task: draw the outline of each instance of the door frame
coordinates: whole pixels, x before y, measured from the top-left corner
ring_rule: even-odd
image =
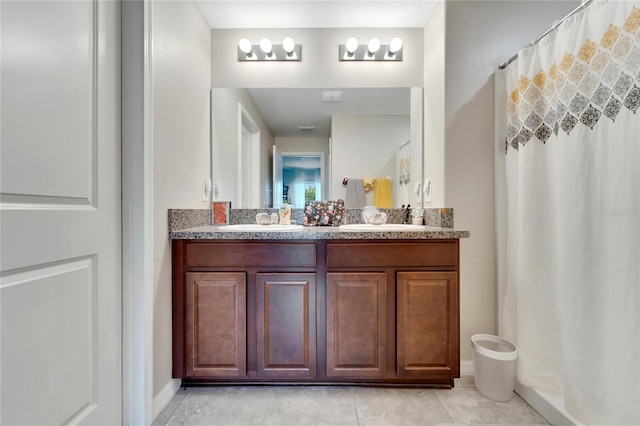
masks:
[[[237,194],[237,201],[240,208],[253,208],[261,205],[260,200],[260,141],[261,137],[260,132],[260,128],[249,112],[240,101],[238,103],[238,132],[237,151],[238,155]],[[249,133],[249,150],[244,150],[243,131],[245,127]],[[248,165],[250,173],[245,172],[245,159],[249,156],[250,165]],[[249,194],[244,194],[244,187],[249,188]],[[244,205],[246,198],[248,205]],[[245,178],[249,174],[250,178]]]
[[[152,117],[151,57],[152,53],[152,0],[136,1],[121,1],[121,7],[122,103],[121,107],[122,155],[122,337],[122,418],[122,425],[152,424],[153,381],[153,206]]]

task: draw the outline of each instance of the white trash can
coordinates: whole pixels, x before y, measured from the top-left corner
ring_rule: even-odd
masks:
[[[507,340],[497,336],[485,334],[475,334],[471,338],[473,362],[475,377],[475,385],[478,391],[487,398],[500,402],[506,402],[512,399],[515,378],[516,362],[518,355],[517,347],[512,343]]]

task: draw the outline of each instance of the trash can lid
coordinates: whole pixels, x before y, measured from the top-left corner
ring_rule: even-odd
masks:
[[[518,355],[518,351],[516,345],[509,341],[501,337],[487,334],[476,334],[471,337],[472,348],[477,352],[483,355],[493,359],[508,361],[515,360]]]

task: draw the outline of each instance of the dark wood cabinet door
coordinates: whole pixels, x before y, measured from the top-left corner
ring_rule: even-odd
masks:
[[[257,355],[256,364],[258,377],[315,377],[316,373],[316,273],[257,273],[256,278],[256,287]]]
[[[458,287],[456,272],[397,272],[397,375],[401,377],[424,377],[444,375],[455,377],[459,377],[459,336]]]
[[[186,336],[185,360],[187,377],[238,377],[246,375],[246,273],[232,273],[212,272],[210,273],[186,273],[186,322],[185,326]]]
[[[327,297],[327,314],[326,319],[327,345],[326,350],[327,376],[373,378],[385,375],[386,355],[386,273],[326,273]]]

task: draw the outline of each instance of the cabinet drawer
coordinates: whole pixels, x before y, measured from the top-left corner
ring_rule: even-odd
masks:
[[[187,267],[230,267],[239,268],[264,267],[305,267],[314,268],[316,264],[316,245],[312,243],[197,243],[187,243],[185,261]]]
[[[408,242],[396,243],[392,242],[380,243],[361,243],[327,244],[327,267],[331,268],[350,267],[429,267],[433,266],[446,267],[455,267],[458,263],[458,241],[438,241],[436,242]]]

